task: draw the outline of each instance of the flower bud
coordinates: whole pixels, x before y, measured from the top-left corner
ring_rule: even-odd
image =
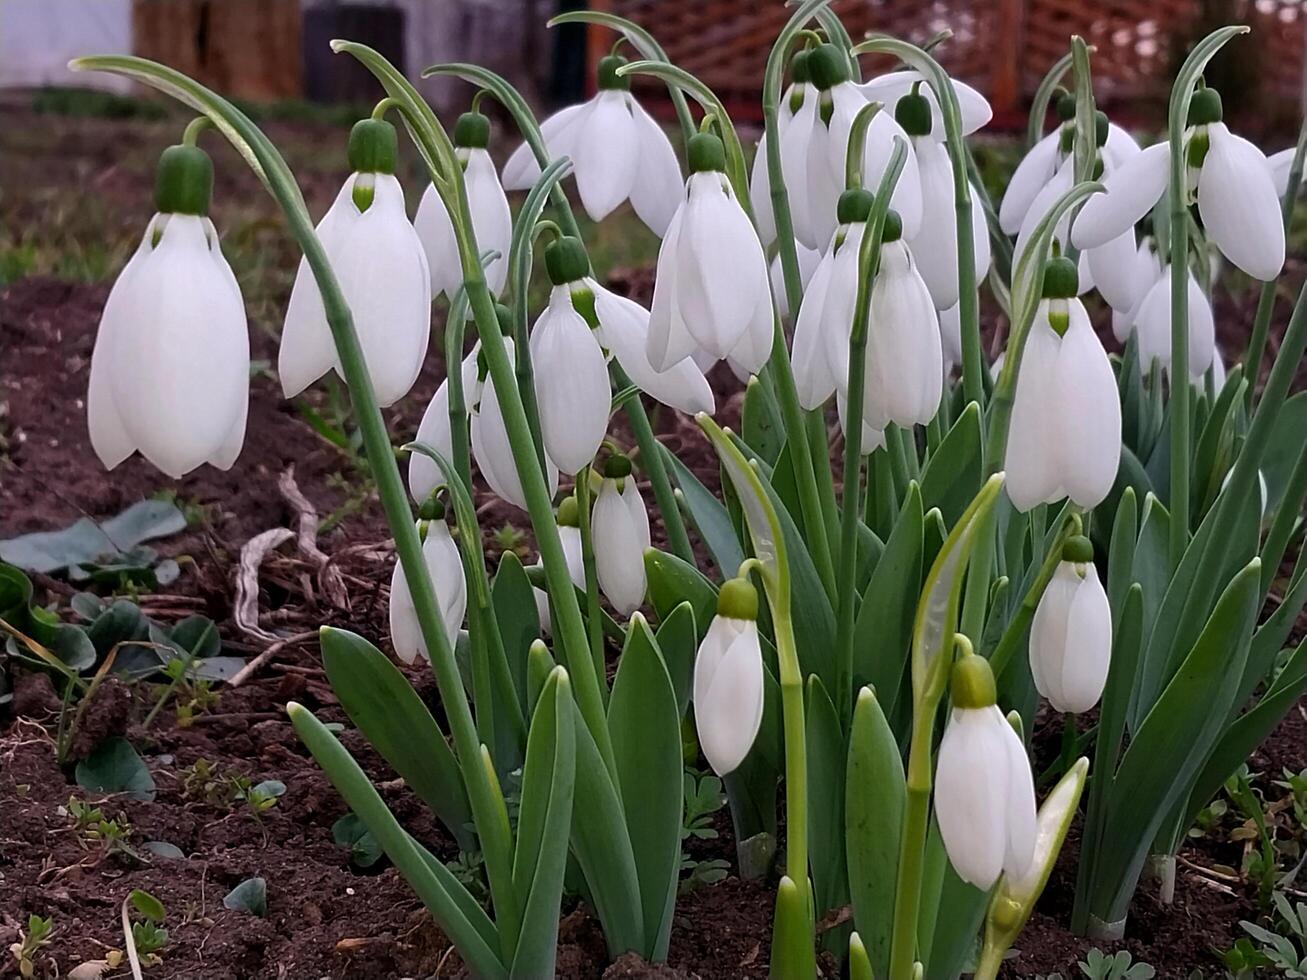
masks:
[[[1029,650],[1031,672],[1037,690],[1060,712],[1080,713],[1091,709],[1102,696],[1110,665],[1112,626],[1110,605],[1092,561],[1094,549],[1087,538],[1076,536],[1067,541],[1060,561],[1038,604],[1031,626]]]
[[[693,688],[695,721],[701,748],[712,769],[721,777],[738,767],[751,749],[761,724],[764,702],[764,678],[757,624],[758,597],[755,587],[745,578],[737,578],[724,583],[719,593],[717,612],[698,649],[695,662]]]
[[[929,101],[914,88],[911,93],[899,99],[894,110],[895,119],[908,135],[914,137],[922,137],[930,135],[932,124],[932,117]]]
[[[620,490],[616,478],[608,476],[604,480],[592,513],[592,522],[596,569],[599,585],[613,607],[622,615],[631,615],[643,602],[647,583],[644,562],[644,552],[651,546],[648,514],[634,479],[625,478]],[[625,457],[612,457],[607,463],[611,467],[614,458],[625,460]]]
[[[807,59],[807,69],[813,83],[820,91],[828,90],[841,83],[849,80],[849,72],[847,59],[844,53],[832,43],[824,43],[810,50]]]

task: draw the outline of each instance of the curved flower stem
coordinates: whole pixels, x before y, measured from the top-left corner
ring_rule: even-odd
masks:
[[[1248,382],[1245,398],[1246,407],[1251,411],[1274,306],[1277,284],[1275,279],[1262,284],[1258,305],[1248,346],[1243,359],[1244,375]],[[1282,204],[1283,223],[1287,235],[1291,228],[1303,174],[1305,155],[1307,151],[1307,119],[1304,120],[1299,133]]]
[[[953,177],[956,220],[960,326],[963,368],[963,387],[966,401],[984,405],[985,395],[983,377],[984,367],[979,328],[978,286],[975,276],[975,252],[973,234],[972,203],[959,105],[952,81],[930,54],[915,45],[893,38],[876,37],[852,47],[852,54],[881,53],[893,55],[922,74],[931,86],[941,111]]]
[[[395,539],[397,555],[411,590],[417,619],[445,709],[485,858],[504,960],[511,963],[522,913],[512,883],[512,831],[499,820],[500,796],[481,760],[481,748],[472,714],[441,616],[408,499],[370,379],[349,308],[291,171],[267,137],[235,106],[183,74],[159,64],[131,56],[104,56],[76,60],[73,68],[118,72],[159,89],[207,115],[243,156],[279,204],[315,278],[387,522]]]
[[[1043,136],[1043,128],[1049,105],[1056,90],[1072,63],[1072,55],[1069,51],[1050,67],[1037,88],[1032,102],[1027,124],[1025,149],[1027,153]]]
[[[851,720],[854,706],[853,665],[854,614],[857,586],[857,531],[863,450],[862,443],[862,424],[865,396],[866,349],[871,295],[879,264],[884,223],[888,206],[906,159],[907,146],[901,137],[896,137],[887,167],[878,187],[860,245],[858,259],[858,280],[850,332],[843,470],[841,510],[837,616],[837,664],[836,703],[841,722],[847,726]],[[856,132],[860,120],[864,127],[876,109],[860,110],[853,125]]]
[[[1171,354],[1169,375],[1170,415],[1170,481],[1169,502],[1170,516],[1169,557],[1172,570],[1177,568],[1188,544],[1190,529],[1190,401],[1188,333],[1188,255],[1189,235],[1187,173],[1185,134],[1193,90],[1208,60],[1232,37],[1248,31],[1248,27],[1230,26],[1211,33],[1192,50],[1180,70],[1171,92],[1168,120],[1168,138],[1170,146],[1168,204],[1171,265]]]
[[[586,601],[586,622],[591,656],[602,689],[606,692],[601,614],[594,548],[590,486],[592,467],[586,466],[576,474],[575,483],[578,524],[581,543]]]
[[[436,183],[454,226],[467,296],[501,410],[510,447],[515,461],[556,615],[555,634],[574,686],[578,708],[611,775],[616,769],[600,684],[588,652],[584,625],[555,522],[550,491],[546,484],[514,371],[507,354],[477,248],[464,178],[449,138],[429,106],[406,79],[391,64],[366,45],[336,41],[332,49],[351,53],[376,75],[388,94],[400,101],[404,122],[433,174],[450,175],[454,179]],[[493,86],[494,75],[486,86],[504,103],[504,98]]]

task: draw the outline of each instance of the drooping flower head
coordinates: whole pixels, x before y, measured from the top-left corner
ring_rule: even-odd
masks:
[[[722,777],[738,768],[752,747],[760,727],[764,705],[764,671],[757,625],[758,601],[757,591],[747,578],[735,578],[724,583],[718,594],[716,613],[698,648],[694,665],[693,688],[694,718],[700,746],[714,772]]]
[[[1115,377],[1082,303],[1076,297],[1078,286],[1075,264],[1064,257],[1056,257],[1046,265],[1043,294],[1021,356],[1005,458],[1006,488],[1013,505],[1023,513],[1041,502],[1053,503],[1066,497],[1087,510],[1103,501],[1115,480],[1121,452],[1121,413]]]
[[[457,158],[463,170],[469,210],[479,254],[489,251],[500,253],[484,267],[487,287],[498,296],[506,282],[512,231],[512,217],[507,199],[488,151],[490,127],[488,118],[475,110],[460,116],[454,128],[453,139]],[[463,279],[463,272],[453,225],[443,201],[433,184],[427,184],[413,223],[424,247],[430,270],[432,296],[444,293],[451,301]]]
[[[90,441],[98,457],[110,470],[137,450],[162,472],[177,479],[206,462],[225,470],[233,464],[243,444],[247,414],[250,355],[243,299],[208,214],[212,188],[212,164],[206,152],[189,144],[169,147],[160,157],[155,194],[157,212],[148,224],[140,244],[115,283],[104,308],[91,360],[87,408]]]
[[[351,313],[369,375],[380,406],[389,406],[405,396],[415,382],[425,357],[430,334],[431,276],[422,242],[406,215],[403,191],[394,175],[398,140],[393,126],[384,120],[368,119],[355,124],[349,143],[351,175],[316,229]],[[285,317],[277,368],[286,397],[294,397],[331,369],[342,373],[317,282],[306,260],[301,259]]]
[[[1184,146],[1187,202],[1195,202],[1207,236],[1228,259],[1253,278],[1268,282],[1278,276],[1285,258],[1285,237],[1279,200],[1269,163],[1259,148],[1230,132],[1223,120],[1223,106],[1217,91],[1203,87],[1192,94]],[[1104,178],[1105,193],[1089,198],[1077,217],[1072,232],[1072,242],[1079,248],[1094,248],[1122,234],[1144,216],[1168,189],[1170,166],[1170,145],[1164,141],[1146,149]]]
[[[987,660],[968,651],[953,667],[951,683],[952,711],[939,748],[936,776],[935,811],[946,854],[960,877],[983,891],[990,889],[1001,873],[1019,877],[1028,870],[1034,858],[1036,811],[1033,777],[1024,746],[996,704],[995,682]]]
[[[598,68],[598,92],[587,102],[562,109],[545,120],[540,127],[550,159],[570,157],[582,203],[589,217],[599,222],[628,198],[638,216],[656,234],[663,237],[676,210],[682,182],[679,165],[665,132],[629,92],[629,80],[616,72],[627,60],[614,54],[601,59]],[[513,152],[503,171],[503,185],[510,190],[528,190],[541,171],[530,147],[525,143]]]
[[[418,527],[423,540],[422,551],[450,646],[454,645],[466,611],[466,581],[460,555],[444,518],[444,506],[434,496],[425,501],[421,509]],[[418,657],[430,661],[430,652],[422,634],[409,584],[398,558],[393,569],[390,589],[389,620],[392,644],[396,654],[404,663],[413,664]]]
[[[773,311],[766,258],[752,224],[736,198],[725,173],[725,150],[719,137],[701,132],[690,139],[687,152],[691,171],[684,195],[659,250],[647,346],[648,359],[655,370],[663,371],[700,351],[713,360],[728,358],[748,373],[757,373],[770,355],[773,338]]]
[[[647,583],[643,556],[651,542],[648,514],[632,473],[630,461],[624,455],[614,454],[605,463],[604,478],[592,512],[592,522],[596,571],[599,586],[616,611],[627,617],[642,605]]]
[[[1037,689],[1059,712],[1081,713],[1092,708],[1102,695],[1110,664],[1112,633],[1111,609],[1093,562],[1093,546],[1087,537],[1073,536],[1063,546],[1062,557],[1037,606],[1031,627],[1029,650],[1031,672]]]

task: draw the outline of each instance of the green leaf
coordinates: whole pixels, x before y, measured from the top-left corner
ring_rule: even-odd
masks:
[[[1244,385],[1242,379],[1242,365],[1236,365],[1232,370],[1204,425],[1194,453],[1191,480],[1191,505],[1195,513],[1201,513],[1200,508],[1217,497],[1223,477],[1228,471],[1227,467],[1235,437],[1234,420],[1244,403]]]
[[[689,703],[692,686],[693,668],[697,650],[698,638],[696,620],[692,605],[687,601],[679,604],[661,621],[655,637],[658,649],[661,653],[675,693],[678,717],[684,717]]]
[[[815,949],[813,939],[813,918],[804,896],[791,878],[783,875],[777,889],[772,940],[770,976],[780,978],[816,977]]]
[[[1127,488],[1123,494],[1116,510],[1108,553],[1107,592],[1113,617],[1119,620],[1127,592],[1133,580],[1132,576],[1138,535],[1138,519],[1136,495],[1133,488]]]
[[[644,557],[649,600],[660,620],[667,620],[682,602],[690,603],[699,640],[705,633],[716,611],[717,587],[696,568],[673,554],[648,548]]]
[[[347,813],[332,824],[332,834],[334,842],[339,846],[350,849],[350,863],[359,868],[366,869],[376,864],[383,855],[382,848],[363,822],[354,813]]]
[[[1307,690],[1307,639],[1298,645],[1274,683],[1254,706],[1237,719],[1225,730],[1196,780],[1188,802],[1185,826],[1191,826],[1199,811],[1217,796],[1225,782],[1274,730]]]
[[[1141,629],[1146,642],[1157,620],[1157,615],[1171,579],[1169,555],[1169,535],[1170,517],[1165,507],[1156,496],[1150,494],[1145,498],[1138,540],[1135,546],[1131,579],[1142,586]],[[1131,704],[1128,717],[1130,731],[1136,731],[1151,705],[1150,701],[1141,698],[1137,678],[1131,681]]]
[[[1108,923],[1123,916],[1152,842],[1168,811],[1188,796],[1193,780],[1222,730],[1234,693],[1234,679],[1241,675],[1257,613],[1260,564],[1255,558],[1235,577],[1220,598],[1197,641],[1144,720],[1125,753],[1111,788],[1090,902],[1091,912]]]
[[[347,715],[384,759],[443,822],[464,850],[472,848],[471,811],[459,764],[431,714],[402,673],[381,651],[357,634],[325,627],[320,633],[323,664],[329,680]]]
[[[922,497],[914,483],[910,488],[884,549],[863,595],[854,630],[854,689],[867,684],[877,691],[887,713],[892,715],[910,657],[913,614],[921,586],[924,521]],[[863,940],[874,945],[874,939],[868,935]]]
[[[267,895],[266,880],[262,877],[252,877],[241,882],[230,891],[223,899],[224,907],[232,910],[249,912],[261,918],[266,917],[267,911]]]
[[[666,957],[680,864],[680,836],[683,808],[683,766],[680,732],[681,714],[673,684],[658,646],[642,615],[633,614],[609,702],[608,717],[626,823],[637,872],[643,916],[645,945],[642,953],[652,962],[662,962]],[[689,611],[684,603],[677,610]]]
[[[920,491],[924,509],[939,508],[946,524],[951,527],[957,520],[980,488],[983,478],[983,444],[979,407],[973,402],[967,405],[931,458],[922,474]]]
[[[785,441],[785,431],[779,408],[769,387],[764,385],[754,376],[747,383],[741,413],[741,436],[756,456],[775,466]]]
[[[904,770],[897,743],[873,690],[863,687],[859,693],[852,723],[845,782],[848,879],[855,924],[877,976],[887,976],[903,811],[906,795]]]
[[[104,794],[124,794],[132,799],[150,801],[155,799],[155,783],[146,765],[129,742],[122,738],[114,737],[101,742],[90,755],[77,764],[75,775],[77,784],[88,792]]]
[[[157,857],[167,860],[173,860],[184,859],[185,855],[181,849],[170,842],[159,840],[148,840],[143,843],[144,849]]]
[[[118,515],[98,523],[85,516],[61,531],[31,533],[0,542],[0,560],[31,572],[52,573],[83,564],[94,564],[104,557],[126,554],[143,542],[177,533],[186,527],[185,517],[173,503],[160,500],[144,500],[136,503]]]
[[[845,905],[848,889],[843,828],[845,783],[843,777],[846,754],[844,737],[836,710],[819,678],[811,675],[808,680],[805,716],[808,770],[807,786],[809,855],[816,916],[821,918],[828,910]]]
[[[165,917],[165,909],[163,903],[150,893],[140,889],[133,889],[129,894],[129,901],[138,912],[151,922],[157,924],[163,921]]]
[[[532,585],[516,554],[511,551],[504,551],[492,584],[492,604],[503,644],[506,661],[521,703],[524,714],[529,714],[527,699],[527,655],[533,641],[542,634]]]
[[[1261,683],[1268,678],[1277,656],[1290,636],[1307,599],[1307,546],[1300,551],[1289,588],[1276,609],[1254,633],[1245,670],[1234,702],[1236,708],[1241,707]]]
[[[667,469],[678,490],[678,495],[684,506],[688,517],[698,532],[722,577],[733,577],[744,558],[744,554],[726,508],[714,493],[708,490],[680,460],[677,456],[658,442]]]
[[[1307,431],[1307,391],[1300,391],[1287,399],[1280,408],[1261,460],[1261,472],[1267,484],[1267,515],[1275,513],[1283,497],[1291,471],[1303,452],[1303,433]]]
[[[513,977],[546,977],[554,972],[560,904],[568,854],[567,841],[573,807],[576,761],[573,727],[575,716],[566,671],[558,666],[550,674],[531,720],[524,766],[517,844],[513,866],[513,885],[523,904],[523,916],[511,972]]]
[[[430,912],[433,918],[458,949],[460,955],[476,975],[503,980],[508,974],[499,957],[499,939],[495,927],[479,904],[441,863],[433,859],[402,829],[358,764],[330,731],[307,709],[292,701],[287,710],[295,730],[351,809],[357,814]]]
[[[19,629],[25,629],[27,608],[33,597],[33,587],[27,576],[18,568],[11,565],[0,563],[0,618]]]
[[[528,650],[527,683],[527,712],[528,716],[533,712],[549,675],[551,674],[556,664],[548,648],[542,640],[536,640]]]
[[[573,809],[571,840],[573,852],[589,887],[591,898],[602,926],[609,953],[615,957],[626,951],[645,949],[641,894],[636,862],[621,800],[589,730],[579,716],[574,727],[576,747],[576,797],[581,803]]]

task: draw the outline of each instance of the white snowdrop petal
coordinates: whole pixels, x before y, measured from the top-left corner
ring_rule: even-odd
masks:
[[[893,151],[895,138],[901,138],[907,147],[903,167],[891,198],[891,204],[901,219],[904,239],[911,241],[918,235],[921,227],[923,208],[923,190],[919,164],[913,141],[893,117],[892,110],[877,112],[868,127],[864,145],[862,173],[863,186],[873,192],[877,189],[887,167]]]
[[[1089,510],[1104,500],[1114,483],[1120,460],[1122,427],[1117,382],[1106,353],[1093,331],[1087,312],[1079,300],[1069,300],[1070,325],[1062,341],[1053,375],[1052,398],[1057,399],[1056,418],[1061,422],[1054,434],[1061,484],[1074,503]]]
[[[1093,195],[1085,202],[1076,219],[1071,236],[1072,243],[1079,249],[1095,248],[1121,235],[1143,217],[1159,200],[1168,187],[1169,143],[1163,142],[1146,148],[1106,174],[1102,182],[1106,192]]]
[[[447,639],[452,649],[455,643],[466,612],[467,591],[464,569],[457,547],[444,520],[429,521],[423,548],[423,553],[441,614]],[[424,649],[424,657],[429,658]]]
[[[449,386],[447,377],[438,387],[422,416],[413,440],[431,447],[452,460],[453,446],[449,414]],[[445,482],[439,467],[434,460],[422,453],[410,453],[409,458],[408,481],[411,497],[417,502],[423,502],[437,486]],[[464,406],[473,405],[477,378],[477,345],[460,364]]]
[[[112,331],[108,378],[113,402],[127,437],[153,465],[176,479],[222,452],[248,399],[249,347],[245,313],[238,291],[232,291],[225,263],[215,263],[203,220],[196,216],[170,215],[158,244],[143,259],[128,285],[130,291],[123,313],[131,316]]]
[[[820,262],[803,296],[796,321],[792,345],[791,360],[800,406],[807,411],[821,406],[835,390],[836,382],[830,370],[821,329],[827,292],[830,286],[835,255],[829,253]]]
[[[1062,664],[1059,703],[1055,704],[1058,710],[1077,713],[1087,711],[1097,703],[1103,692],[1109,670],[1112,638],[1111,612],[1109,602],[1093,564],[1085,565],[1085,578],[1078,581],[1068,608],[1065,655]]]
[[[457,249],[457,244],[448,212],[434,185],[428,184],[419,203],[414,222],[414,226],[425,249],[431,278],[432,295],[446,294],[452,296],[462,281],[462,270]]]
[[[680,168],[665,131],[639,104],[633,97],[628,97],[638,142],[638,155],[637,168],[630,194],[631,203],[638,216],[653,232],[661,237],[665,232],[679,204],[683,184]]]
[[[650,314],[647,355],[651,365],[656,371],[663,371],[694,353],[698,349],[694,337],[689,331],[682,316],[679,289],[679,269],[682,249],[681,232],[686,211],[684,200],[673,218],[661,245],[656,265],[654,291]]]
[[[1072,563],[1061,561],[1040,598],[1031,624],[1029,646],[1029,663],[1035,686],[1040,695],[1052,702],[1056,708],[1063,703],[1063,667],[1067,649],[1067,625],[1072,600],[1080,583]]]
[[[764,703],[764,677],[756,623],[744,621],[729,621],[733,631],[714,634],[711,626],[696,656],[694,712],[700,746],[711,767],[720,777],[730,773],[741,764],[753,745],[760,727]]]
[[[1104,148],[1106,162],[1113,167],[1118,166],[1142,152],[1138,143],[1130,133],[1117,124],[1109,122],[1107,141]]]
[[[1028,335],[1019,368],[1004,462],[1006,492],[1017,511],[1026,512],[1038,504],[1059,496],[1059,481],[1054,470],[1056,458],[1049,425],[1049,412],[1056,393],[1051,387],[1059,350],[1059,340],[1047,322],[1047,302],[1041,304]]]
[[[1134,327],[1138,335],[1140,370],[1146,375],[1153,360],[1158,360],[1167,371],[1171,362],[1171,272],[1168,266],[1161,269],[1156,280],[1141,301],[1134,314]],[[1187,297],[1189,340],[1189,372],[1191,377],[1201,377],[1211,365],[1214,354],[1214,321],[1210,303],[1193,276],[1189,273]]]
[[[747,382],[749,376],[759,374],[770,357],[775,341],[773,311],[770,292],[764,289],[756,292],[756,301],[753,314],[740,338],[727,356],[728,363],[742,382]]]
[[[640,529],[632,519],[631,511],[613,480],[605,480],[593,508],[592,519],[597,577],[602,591],[619,614],[627,617],[643,603],[646,582],[643,559],[644,548]]]
[[[530,345],[536,378],[536,388],[541,430],[545,451],[562,472],[573,475],[592,461],[606,433],[611,402],[611,393],[606,361],[596,339],[582,316],[574,309],[568,288],[560,285],[552,291],[549,307],[534,325]]]
[[[512,216],[504,190],[500,183],[490,156],[485,149],[474,148],[469,151],[465,177],[473,228],[479,252],[496,251],[500,255],[484,268],[488,288],[495,296],[501,293],[507,278],[509,253],[512,235]],[[461,284],[462,273],[455,250],[457,277],[454,288]],[[427,254],[430,263],[431,253],[429,248]]]
[[[1119,236],[1098,247],[1084,252],[1094,284],[1106,302],[1115,310],[1119,309],[1128,310],[1137,299],[1139,259],[1134,231],[1132,227]]]
[[[941,342],[946,374],[952,367],[962,363],[961,329],[960,314],[960,303],[939,312],[939,318]]]
[[[1277,197],[1283,198],[1288,188],[1288,181],[1296,148],[1290,147],[1271,155],[1267,159],[1267,164],[1270,171]]]
[[[627,508],[632,525],[635,530],[642,563],[643,553],[651,547],[651,533],[648,512],[634,477],[626,479],[621,494],[622,499]]]
[[[1012,175],[1000,204],[999,213],[1000,228],[1005,234],[1014,235],[1020,230],[1025,217],[1038,194],[1058,170],[1060,131],[1056,129],[1035,144],[1018,165]]]
[[[588,102],[563,108],[546,119],[539,125],[550,160],[572,155],[571,149],[575,131],[584,118],[584,112],[592,103]],[[528,190],[541,173],[540,167],[530,146],[523,141],[512,153],[503,170],[502,185],[508,190]]]
[[[992,723],[1001,746],[1007,757],[1007,785],[1002,795],[1002,804],[1006,809],[1003,871],[1012,877],[1020,878],[1027,874],[1033,861],[1037,824],[1037,812],[1033,776],[1024,745],[996,706],[986,709],[991,712]]]
[[[770,181],[767,157],[767,142],[765,133],[757,144],[750,174],[749,192],[754,208],[755,222],[761,242],[766,247],[777,239],[775,220],[770,193]]]
[[[155,223],[153,219],[148,223],[142,240],[115,282],[102,313],[91,358],[87,400],[88,429],[92,448],[107,469],[112,469],[135,451],[135,446],[124,426],[113,397],[112,374],[115,348],[120,335],[130,329],[130,325],[137,315],[134,309],[137,292],[134,282],[152,247],[151,240]]]
[[[558,525],[558,533],[569,576],[573,584],[579,589],[585,589],[585,576],[581,536],[579,527]]]
[[[641,147],[640,135],[627,104],[627,93],[619,90],[600,91],[592,101],[592,108],[580,124],[574,149],[575,174],[578,191],[587,214],[595,221],[602,220],[629,196],[638,170]]]
[[[779,135],[782,178],[789,192],[788,197],[792,223],[796,238],[810,248],[822,248],[826,242],[813,235],[810,203],[807,148],[817,122],[817,97],[810,91],[802,105]]]
[[[1006,848],[1005,815],[1007,804],[1002,796],[1008,787],[999,782],[1007,767],[1001,743],[995,736],[984,710],[954,708],[940,745],[936,773],[935,811],[942,839],[950,861],[961,878],[983,890],[988,890],[1001,873]]]
[[[868,422],[864,413],[864,417],[861,422],[861,448],[863,457],[869,454],[874,450],[885,446],[885,433],[883,428],[879,428]],[[847,436],[848,428],[848,408],[845,396],[837,391],[836,396],[837,416],[841,432]]]
[[[957,244],[957,229],[952,172],[947,151],[944,145],[928,138],[915,140],[923,204],[920,230],[910,240],[920,273],[928,288],[937,309],[944,309],[956,304],[959,298]]]
[[[502,413],[493,382],[487,377],[480,400],[480,409],[471,419],[471,449],[480,471],[495,494],[523,510],[528,509],[517,468],[516,459],[509,441]],[[558,491],[558,468],[546,453],[545,464],[545,484],[550,497]]]
[[[1229,132],[1223,123],[1208,125],[1209,149],[1199,173],[1197,195],[1199,212],[1209,237],[1230,261],[1254,278],[1264,281],[1275,280],[1284,265],[1285,240],[1280,200],[1265,156],[1253,144]]]
[[[413,664],[419,656],[427,658],[427,653],[421,636],[414,605],[409,587],[400,563],[397,558],[392,573],[388,613],[392,647],[397,657],[406,664]]]
[[[711,414],[715,408],[714,396],[706,378],[690,358],[685,358],[664,371],[655,370],[648,358],[648,345],[650,313],[633,300],[618,295],[588,279],[594,296],[602,343],[613,355],[632,382],[648,395],[669,406],[691,414],[702,411]]]
[[[883,247],[880,269],[871,294],[867,352],[866,387],[870,421],[883,416],[903,427],[929,422],[937,410],[942,391],[943,361],[938,318],[929,292],[913,265],[907,248],[900,240]]]

